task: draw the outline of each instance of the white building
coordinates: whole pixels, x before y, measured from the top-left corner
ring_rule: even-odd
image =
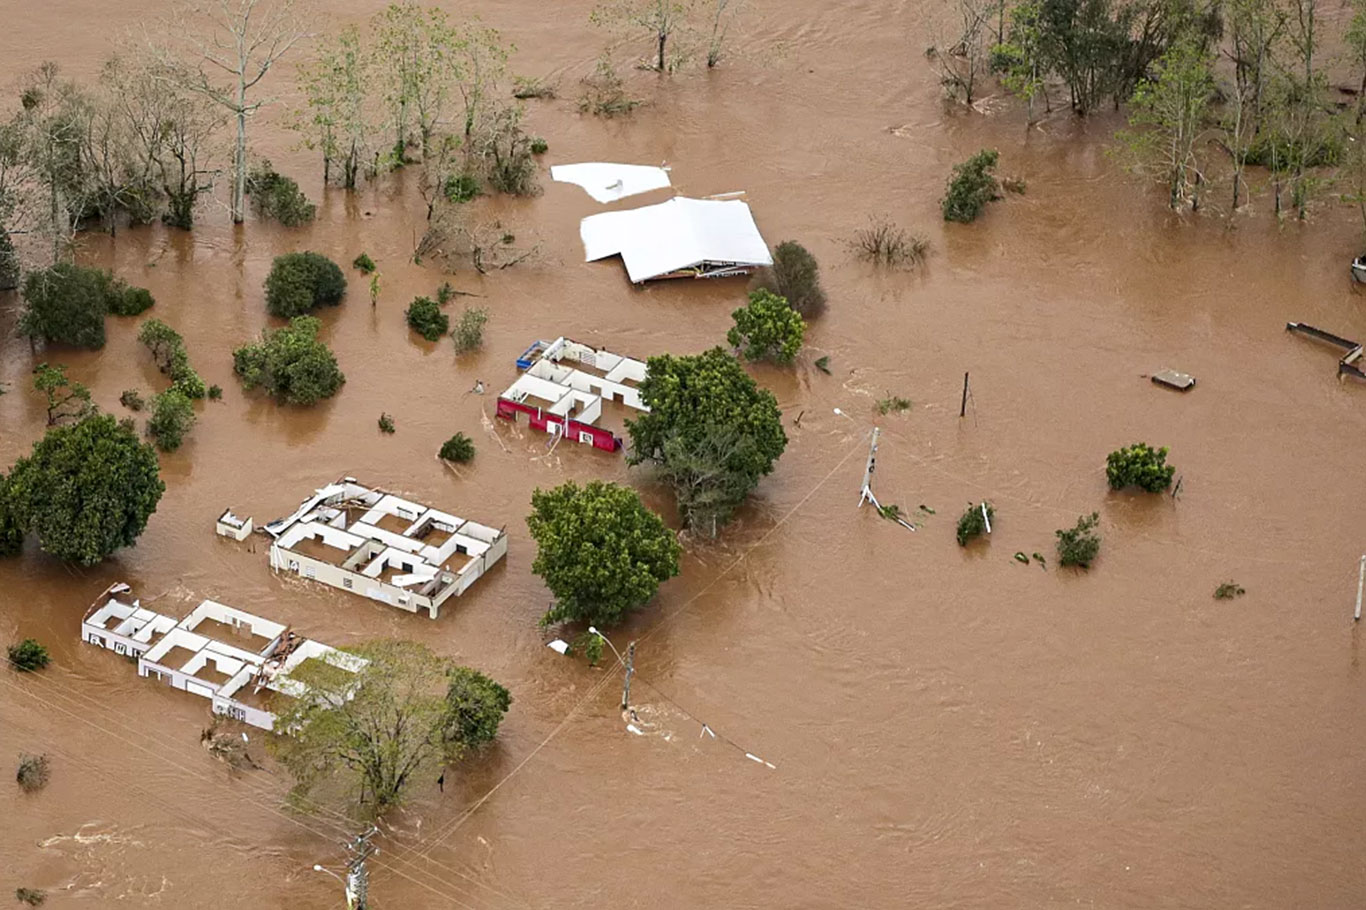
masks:
[[[307,684],[288,675],[312,658],[338,671],[354,674],[368,663],[362,658],[298,636],[283,625],[207,599],[180,621],[142,607],[138,600],[129,598],[131,587],[121,583],[106,589],[87,611],[82,621],[82,640],[137,659],[138,675],[167,683],[171,687],[209,699],[212,711],[270,731],[274,726],[277,712],[291,699],[306,695]]]
[[[291,515],[267,524],[263,530],[275,539],[269,552],[272,569],[287,571],[413,612],[425,609],[434,620],[445,600],[461,594],[507,553],[507,533],[361,484],[349,476],[318,490]]]
[[[237,516],[229,509],[224,512],[217,520],[215,530],[218,535],[228,537],[240,542],[253,532],[253,522],[251,517],[244,518]]]
[[[618,451],[622,446],[622,439],[599,425],[604,401],[616,401],[638,411],[649,412],[641,397],[638,385],[647,376],[644,362],[561,337],[552,342],[536,341],[516,362],[524,372],[498,399],[496,415],[515,422],[518,412],[527,414],[532,428],[552,434],[559,434],[606,451]]]

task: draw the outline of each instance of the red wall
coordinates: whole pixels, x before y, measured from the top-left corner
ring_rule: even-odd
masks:
[[[601,450],[614,452],[622,448],[622,440],[607,430],[577,421],[543,413],[540,409],[500,397],[497,403],[496,416],[516,422],[518,412],[527,414],[532,428],[544,432],[550,432],[549,425],[565,424],[565,433],[573,442],[578,442],[580,433],[591,433],[593,447]]]

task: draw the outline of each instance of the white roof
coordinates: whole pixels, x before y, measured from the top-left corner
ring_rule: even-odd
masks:
[[[595,200],[600,203],[614,202],[624,197],[670,186],[669,174],[665,168],[639,165],[593,162],[551,166],[550,171],[552,180],[580,185]]]
[[[666,202],[625,211],[608,212],[587,217],[581,223],[581,237],[585,246],[586,262],[621,254],[632,282],[639,282],[705,263],[735,263],[747,266],[765,266],[773,264],[767,245],[757,229],[748,205],[743,200],[704,200],[676,197]]]

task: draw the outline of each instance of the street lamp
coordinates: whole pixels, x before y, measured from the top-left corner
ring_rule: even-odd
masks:
[[[348,910],[354,910],[355,904],[355,894],[348,881],[336,873],[318,864],[313,865],[313,871],[327,874],[337,880],[343,886],[347,903]]]
[[[631,680],[634,673],[634,657],[635,641],[631,642],[628,646],[627,656],[624,658],[607,637],[594,627],[590,625],[587,629],[589,633],[595,635],[608,644],[621,665],[625,667],[625,676],[621,707],[624,712],[629,706]]]
[[[598,637],[609,646],[620,663],[626,664],[620,653],[605,635],[604,635],[591,624],[588,628],[589,633]]]

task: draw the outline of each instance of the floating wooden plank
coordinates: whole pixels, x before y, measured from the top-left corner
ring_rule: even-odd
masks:
[[[1168,369],[1164,369],[1152,375],[1151,379],[1153,383],[1181,391],[1187,391],[1196,384],[1196,380],[1191,375]]]

